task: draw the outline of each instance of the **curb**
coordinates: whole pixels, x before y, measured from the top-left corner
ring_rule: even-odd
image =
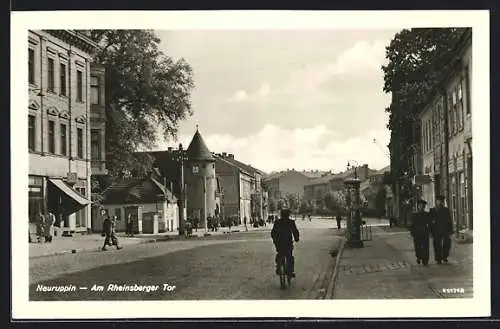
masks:
[[[340,244],[336,257],[335,265],[333,273],[327,288],[327,292],[324,299],[333,299],[334,292],[339,270],[340,259],[341,259],[344,249],[346,241],[346,239],[342,239],[340,243]]]
[[[64,250],[55,252],[54,253],[38,255],[39,256],[28,257],[31,259],[35,259],[53,256],[68,254],[82,253],[87,252],[100,252],[101,248],[100,247],[96,248],[92,248],[69,249]],[[136,243],[132,243],[128,245],[133,245],[150,243],[154,243],[159,241],[163,241],[165,240],[155,239],[145,239]]]
[[[92,247],[92,248],[68,249],[48,254],[44,254],[36,256],[30,257],[28,259],[35,259],[53,256],[75,253],[94,252],[100,252],[101,248]],[[133,245],[149,243],[164,242],[172,241],[185,240],[184,236],[175,235],[171,236],[165,235],[167,236],[156,238],[149,238],[151,239],[143,238],[137,238],[142,240],[135,243],[128,244]],[[208,237],[233,233],[243,233],[239,230],[233,230],[230,232],[223,232],[223,234],[213,234],[215,235],[210,234],[206,236],[194,236],[188,239],[203,239]],[[251,231],[257,231],[256,229]]]

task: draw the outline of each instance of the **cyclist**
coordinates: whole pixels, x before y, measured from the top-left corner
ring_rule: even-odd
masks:
[[[286,256],[288,260],[289,268],[292,277],[295,277],[294,264],[294,258],[292,253],[293,249],[293,242],[292,237],[297,243],[299,240],[299,232],[294,221],[290,219],[290,209],[282,209],[280,219],[275,222],[272,229],[271,234],[273,241],[277,254],[275,258],[276,266],[276,274],[280,275],[279,270],[279,255],[282,254]]]

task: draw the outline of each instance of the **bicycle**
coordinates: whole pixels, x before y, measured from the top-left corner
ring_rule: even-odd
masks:
[[[280,288],[283,290],[287,288],[287,286],[290,287],[291,285],[292,274],[289,268],[289,262],[288,264],[289,259],[283,254],[279,254],[279,263],[278,263],[280,282]]]

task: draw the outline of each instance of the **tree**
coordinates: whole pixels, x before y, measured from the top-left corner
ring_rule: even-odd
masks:
[[[136,153],[141,149],[150,149],[156,145],[158,130],[160,130],[164,138],[176,137],[179,122],[192,114],[190,96],[194,85],[191,66],[183,59],[176,61],[159,51],[160,40],[152,30],[87,30],[89,36],[101,46],[94,57],[94,62],[105,67],[106,71],[107,103],[106,142],[108,170],[112,176],[122,176],[128,174],[143,175],[150,170],[153,160],[149,155]]]
[[[343,193],[339,191],[329,191],[324,195],[323,199],[326,210],[328,210],[331,215],[342,212],[344,210],[345,206]]]
[[[287,205],[291,212],[298,210],[299,206],[299,199],[297,194],[293,193],[288,193],[285,198],[286,200]]]
[[[377,214],[381,219],[385,214],[386,198],[386,191],[385,186],[382,185],[377,192],[375,199],[375,206]]]
[[[391,158],[391,180],[394,194],[398,194],[395,182],[400,181],[402,190],[399,194],[403,196],[411,195],[410,189],[411,185],[407,179],[413,174],[411,161],[414,150],[413,146],[419,142],[419,136],[416,123],[416,116],[434,89],[448,71],[454,57],[453,50],[464,29],[450,28],[418,28],[407,30],[403,30],[395,35],[390,44],[386,49],[387,65],[381,66],[384,73],[384,82],[383,91],[392,95],[392,103],[386,110],[389,114],[388,129],[392,131],[389,146]]]
[[[304,214],[312,212],[312,208],[310,203],[305,200],[302,200],[300,204],[299,211],[300,214]]]

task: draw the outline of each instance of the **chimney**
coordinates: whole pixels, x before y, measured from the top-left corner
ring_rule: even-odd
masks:
[[[364,180],[368,179],[369,175],[369,171],[368,164],[364,164],[363,167],[363,173],[364,175],[363,180]]]
[[[234,159],[234,154],[228,154],[227,156],[232,159]]]
[[[226,157],[227,155],[227,153],[226,152],[222,152],[222,157]]]

